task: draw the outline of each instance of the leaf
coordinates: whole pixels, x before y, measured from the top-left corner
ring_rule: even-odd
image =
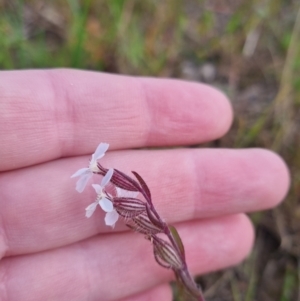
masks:
[[[151,194],[149,189],[147,185],[140,175],[137,172],[133,171],[132,172],[135,176],[139,182],[144,191],[150,200],[151,200]]]
[[[171,225],[169,225],[169,228],[172,234],[172,235],[176,242],[178,246],[182,256],[183,256],[184,259],[185,257],[185,253],[184,246],[180,237],[175,227]]]

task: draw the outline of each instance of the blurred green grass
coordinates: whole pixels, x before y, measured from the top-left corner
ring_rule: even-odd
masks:
[[[274,300],[300,300],[300,233],[300,130],[300,30],[299,1],[273,0],[206,1],[202,0],[142,0],[89,0],[43,1],[39,0],[19,1],[0,1],[0,69],[5,70],[13,69],[67,67],[139,75],[183,78],[198,80],[204,80],[220,88],[232,98],[236,115],[233,127],[227,136],[216,143],[220,146],[229,147],[264,147],[275,151],[282,155],[290,167],[292,178],[292,186],[286,202],[276,211],[253,215],[253,220],[257,229],[263,225],[275,232],[281,244],[271,255],[281,256],[287,262],[282,269],[279,292]],[[258,300],[260,287],[258,281],[264,281],[259,274],[255,265],[258,259],[254,252],[251,258],[235,270],[229,281],[228,289],[232,300]],[[240,103],[244,92],[256,86],[262,87],[262,91],[271,91],[269,97],[256,92],[249,106],[241,108]],[[207,63],[211,64],[217,75],[211,80],[201,78],[200,70]],[[252,111],[253,103],[257,104],[260,109]],[[210,278],[203,284],[209,288]],[[266,222],[270,214],[272,222]],[[244,275],[239,277],[235,273]],[[217,287],[214,294],[218,294]]]

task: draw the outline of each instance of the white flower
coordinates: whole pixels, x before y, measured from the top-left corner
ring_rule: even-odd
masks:
[[[117,211],[114,209],[111,211],[105,211],[107,212],[105,218],[105,224],[114,228],[115,224],[118,220],[119,219],[119,215]],[[116,187],[118,197],[134,198],[140,193],[138,192],[124,190],[118,187]]]
[[[114,209],[113,211],[109,212],[106,213],[105,220],[105,224],[108,226],[112,226],[110,227],[114,228],[115,224],[117,221],[119,217],[119,216],[118,212]]]
[[[75,177],[80,176],[76,184],[76,190],[81,193],[85,188],[87,183],[92,176],[94,172],[98,172],[99,170],[97,164],[97,160],[98,160],[104,156],[109,146],[109,144],[105,143],[100,143],[92,157],[90,161],[89,166],[88,168],[82,168],[80,169],[71,176],[71,178]]]
[[[92,185],[95,190],[97,194],[97,198],[96,201],[91,204],[85,209],[86,211],[86,216],[87,218],[91,217],[95,210],[98,204],[105,212],[110,213],[114,210],[113,205],[113,203],[108,199],[107,195],[104,191],[104,187],[108,184],[112,177],[113,173],[113,169],[109,169],[105,176],[103,178],[100,185],[98,184],[94,184]]]

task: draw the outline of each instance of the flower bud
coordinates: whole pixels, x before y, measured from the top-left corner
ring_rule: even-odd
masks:
[[[176,269],[180,269],[184,266],[182,260],[172,245],[160,238],[156,236],[153,236],[154,255],[156,260],[161,266]]]
[[[132,218],[137,216],[143,213],[146,209],[145,202],[142,201],[138,199],[134,198],[117,197],[113,199],[113,203],[115,208],[119,214],[125,218]]]
[[[164,232],[163,231],[163,228],[153,224],[150,220],[146,213],[142,213],[142,214],[132,218],[127,224],[128,227],[140,233],[147,235],[151,235]]]

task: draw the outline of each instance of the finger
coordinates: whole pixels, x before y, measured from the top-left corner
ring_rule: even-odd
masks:
[[[125,233],[113,235],[104,235],[62,248],[40,253],[7,258],[2,260],[0,264],[0,278],[2,290],[2,301],[8,295],[10,301],[28,300],[32,301],[47,300],[61,301],[66,300],[106,300],[113,300],[141,292],[173,278],[172,272],[157,265],[154,259],[151,244],[136,233]],[[253,242],[253,228],[248,218],[243,215],[237,215],[213,219],[209,219],[196,222],[190,222],[178,225],[178,230],[185,246],[186,254],[186,259],[192,273],[203,273],[222,268],[238,263],[248,254]]]
[[[271,152],[258,149],[236,150],[206,149],[191,149],[189,150],[140,151],[120,151],[112,152],[102,161],[104,166],[115,167],[128,173],[132,170],[137,171],[146,181],[151,190],[153,201],[159,213],[167,222],[172,223],[192,219],[265,209],[274,206],[280,202],[286,194],[289,183],[289,176],[285,165],[279,157]],[[87,162],[87,157],[58,160],[54,162],[0,175],[0,184],[2,188],[0,192],[1,222],[0,243],[2,255],[20,254],[39,251],[61,246],[81,240],[101,232],[107,232],[112,233],[112,229],[104,224],[104,214],[99,207],[90,219],[85,218],[84,208],[96,200],[95,190],[89,186],[81,195],[75,191],[75,181],[69,177],[75,170],[84,166]],[[125,229],[124,223],[120,221],[114,231]],[[96,177],[95,181],[100,179]]]
[[[231,108],[225,96],[218,91],[206,85],[166,79],[142,78],[73,70],[40,70],[36,71],[17,71],[0,73],[0,137],[1,144],[0,153],[0,170],[8,170],[43,162],[61,157],[93,153],[99,141],[108,142],[112,149],[151,146],[161,146],[191,144],[214,139],[223,135],[229,128],[232,117]]]
[[[123,298],[118,301],[165,301],[172,300],[172,294],[171,290],[170,285],[166,284],[164,284],[146,291],[146,292],[139,293],[133,296],[128,297],[124,299]]]

